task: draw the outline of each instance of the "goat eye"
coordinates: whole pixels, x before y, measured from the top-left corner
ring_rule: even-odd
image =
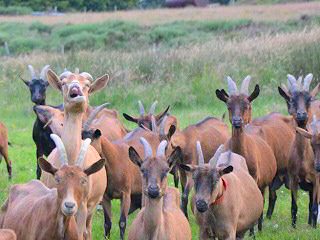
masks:
[[[82,185],[86,185],[87,184],[87,180],[86,179],[82,179],[81,182]]]
[[[55,177],[56,184],[59,184],[60,182],[60,181],[59,177]]]

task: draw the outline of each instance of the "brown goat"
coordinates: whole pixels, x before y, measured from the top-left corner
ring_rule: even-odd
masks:
[[[200,239],[209,239],[216,237],[220,239],[242,239],[248,229],[250,229],[255,225],[263,210],[263,199],[261,193],[254,180],[249,174],[246,161],[243,157],[230,151],[223,153],[223,146],[222,144],[208,164],[204,164],[204,159],[199,140],[197,143],[197,158],[200,165],[189,165],[181,164],[181,167],[187,171],[192,173],[196,187],[192,197],[192,208],[198,224],[200,228]]]
[[[73,74],[70,72],[65,72],[58,77],[50,68],[47,73],[48,81],[53,87],[62,92],[64,99],[64,117],[63,130],[61,136],[62,141],[65,147],[68,159],[68,163],[72,166],[76,164],[76,163],[84,167],[84,168],[89,166],[100,159],[98,152],[90,145],[87,154],[82,163],[77,163],[77,157],[79,155],[81,142],[82,142],[81,135],[83,116],[87,110],[88,106],[88,95],[93,93],[103,88],[107,83],[109,79],[108,75],[105,75],[91,83],[92,79],[91,75],[87,73]],[[92,234],[91,230],[92,226],[92,216],[95,206],[100,202],[107,187],[107,180],[106,171],[100,171],[88,177],[89,179],[89,196],[87,208],[83,213],[87,219],[86,224],[85,239],[92,239]],[[60,163],[57,149],[54,149],[48,157],[48,161],[55,166],[59,167]],[[51,188],[57,186],[52,175],[45,173],[42,177],[42,181],[47,186]]]
[[[0,227],[14,230],[19,240],[33,240],[37,239],[56,240],[62,240],[66,239],[77,240],[82,240],[84,234],[87,215],[86,214],[87,202],[89,198],[90,190],[89,176],[101,170],[105,164],[105,159],[101,159],[83,170],[81,166],[77,165],[73,166],[68,165],[67,153],[61,140],[57,135],[51,134],[51,137],[54,141],[57,147],[60,160],[60,169],[56,168],[43,158],[39,158],[39,164],[42,169],[53,176],[55,180],[57,188],[49,189],[41,182],[37,180],[33,180],[26,184],[18,184],[13,186],[10,190],[8,199],[2,208],[0,215]],[[78,159],[80,163],[84,160],[85,156],[90,145],[91,140],[87,138],[82,145]]]
[[[179,202],[176,201],[179,199],[179,189],[168,187],[168,173],[175,163],[180,157],[181,153],[181,149],[178,147],[174,150],[167,161],[165,155],[165,149],[167,145],[167,141],[162,141],[159,146],[155,157],[153,156],[151,147],[146,139],[141,138],[141,142],[144,146],[144,160],[142,160],[136,150],[132,147],[129,148],[129,156],[132,162],[137,165],[140,169],[142,181],[142,191],[145,196],[144,201],[144,206],[138,214],[131,227],[128,237],[129,240],[137,239],[142,240],[156,239],[161,240],[191,240],[192,236],[190,227],[186,218],[183,214],[179,207]]]
[[[252,116],[252,107],[251,103],[259,94],[260,90],[257,84],[253,93],[248,97],[248,85],[252,77],[247,76],[242,83],[240,94],[233,80],[228,76],[228,85],[229,95],[223,90],[216,90],[216,95],[221,101],[225,102],[228,108],[230,122],[232,125],[232,135],[225,144],[225,149],[229,150],[242,156],[246,159],[250,175],[254,178],[263,196],[266,187],[269,186],[269,192],[271,191],[272,183],[277,171],[277,165],[274,153],[266,141],[257,135],[250,134],[245,131],[245,124],[251,122]],[[261,215],[258,226],[259,230],[262,230],[263,213]],[[274,198],[271,202],[269,199],[269,205],[275,202]],[[271,198],[274,195],[270,194]]]
[[[10,159],[9,160],[8,151],[8,143],[9,145],[8,138],[8,131],[7,129],[1,121],[0,124],[0,164],[3,156],[6,162],[8,174],[9,180],[11,180],[12,174],[12,163]]]
[[[292,197],[291,215],[292,217],[292,226],[296,228],[296,216],[298,208],[296,203],[297,199],[297,192],[299,187],[303,190],[309,192],[309,212],[308,223],[314,227],[316,227],[317,221],[318,208],[317,204],[319,201],[317,197],[318,186],[319,182],[317,173],[320,172],[320,165],[314,163],[313,157],[313,153],[309,138],[305,138],[306,132],[301,129],[307,129],[307,125],[311,120],[312,111],[311,107],[311,103],[315,98],[319,88],[319,84],[313,89],[311,93],[309,91],[309,87],[312,80],[312,74],[310,74],[305,77],[303,87],[301,84],[300,80],[298,81],[291,75],[287,75],[291,86],[292,95],[289,95],[280,88],[279,89],[279,93],[285,100],[291,104],[291,113],[295,121],[298,126],[295,138],[291,144],[291,149],[288,164],[288,168]],[[316,146],[314,140],[312,146]],[[317,124],[314,122],[313,127]]]
[[[226,124],[222,121],[216,118],[212,117],[208,117],[203,120],[195,124],[190,125],[181,132],[175,133],[171,138],[168,148],[168,154],[173,150],[178,147],[182,150],[182,157],[179,163],[188,164],[197,164],[196,159],[196,143],[198,139],[203,146],[203,150],[205,162],[209,161],[219,146],[224,143],[228,138],[228,128]],[[185,171],[179,167],[181,183],[183,194],[182,196],[181,207],[185,214],[187,218],[188,216],[187,208],[189,192],[190,192],[193,186],[193,181],[191,177],[191,173]],[[172,149],[170,152],[170,146]]]
[[[16,234],[14,233],[15,232],[9,229],[0,229],[0,240],[16,240]]]

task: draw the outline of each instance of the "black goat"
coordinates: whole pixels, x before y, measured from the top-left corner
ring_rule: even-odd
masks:
[[[36,145],[36,155],[37,159],[43,155],[48,156],[55,147],[55,145],[50,136],[52,132],[50,128],[45,128],[44,124],[39,120],[38,114],[40,114],[34,105],[34,110],[37,115],[33,128],[33,132],[32,136],[34,141]],[[28,87],[30,91],[31,95],[31,101],[37,105],[45,105],[46,95],[46,90],[49,85],[48,81],[46,79],[46,71],[50,68],[49,64],[42,68],[39,79],[37,76],[32,66],[28,64],[28,66],[32,79],[31,81],[26,81],[20,77],[23,81]],[[37,168],[36,172],[37,176],[37,179],[40,179],[41,173],[41,169],[37,162]],[[58,109],[63,110],[63,104],[57,106],[51,106]]]

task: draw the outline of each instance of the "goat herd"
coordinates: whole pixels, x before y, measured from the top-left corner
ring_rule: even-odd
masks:
[[[252,101],[258,97],[260,89],[258,84],[249,96],[248,87],[251,77],[246,76],[239,91],[234,81],[228,76],[228,94],[224,89],[216,91],[216,96],[227,105],[233,135],[229,136],[228,127],[222,119],[208,117],[180,131],[178,119],[168,113],[169,107],[161,113],[155,115],[156,101],[151,107],[147,115],[139,100],[140,116],[136,118],[123,113],[126,119],[139,125],[132,131],[127,130],[120,122],[117,111],[106,109],[107,103],[97,107],[89,106],[88,96],[104,88],[110,77],[105,75],[93,81],[91,74],[77,70],[73,73],[66,70],[58,77],[47,65],[42,70],[38,79],[32,65],[28,65],[33,80],[27,81],[22,79],[29,88],[37,117],[33,130],[33,138],[36,145],[37,167],[37,179],[24,184],[13,185],[0,213],[0,239],[36,240],[60,240],[92,239],[92,214],[97,204],[101,203],[104,213],[105,237],[110,237],[111,225],[111,199],[121,199],[120,230],[120,239],[124,239],[128,215],[141,208],[129,231],[129,239],[148,239],[184,240],[192,238],[187,209],[189,192],[195,187],[190,206],[200,228],[200,239],[242,239],[247,231],[254,237],[254,227],[258,222],[258,229],[262,231],[264,196],[265,188],[269,188],[269,203],[266,218],[271,218],[277,198],[276,191],[284,184],[292,192],[292,226],[296,228],[297,202],[297,192],[298,188],[309,192],[309,214],[308,223],[315,228],[317,223],[318,205],[320,201],[319,184],[320,160],[320,122],[316,121],[320,114],[320,101],[315,100],[319,84],[310,92],[309,88],[313,75],[309,74],[302,80],[288,74],[288,87],[282,85],[277,89],[287,104],[290,117],[277,113],[271,113],[260,118],[252,119]],[[11,179],[11,162],[8,157],[8,130],[0,123],[0,152],[6,161],[8,173]],[[50,85],[63,94],[63,104],[56,106],[46,105],[46,88]],[[168,172],[174,175],[175,188],[168,186]],[[183,191],[180,205],[179,180]]]

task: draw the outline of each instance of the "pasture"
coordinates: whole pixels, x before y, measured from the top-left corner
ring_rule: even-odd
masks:
[[[49,25],[59,22],[73,24],[72,27],[81,29],[82,23],[94,23],[110,20],[123,20],[126,24],[132,23],[143,27],[142,36],[146,30],[151,31],[160,26],[163,35],[174,39],[174,44],[161,43],[156,46],[148,41],[142,41],[138,48],[105,48],[101,46],[90,48],[75,48],[63,54],[61,52],[35,48],[26,53],[0,57],[0,119],[9,129],[9,141],[13,144],[9,149],[9,155],[12,161],[13,171],[12,182],[8,182],[5,164],[0,164],[0,206],[5,201],[10,184],[27,182],[35,178],[36,163],[35,146],[32,139],[32,129],[35,118],[28,89],[19,78],[30,79],[26,65],[31,64],[38,70],[48,63],[55,72],[60,73],[66,66],[70,71],[77,67],[92,74],[94,78],[108,73],[112,79],[104,90],[90,98],[90,104],[95,106],[105,102],[111,102],[111,108],[117,109],[125,126],[131,129],[135,126],[125,121],[121,114],[138,115],[137,101],[141,100],[148,108],[155,99],[159,101],[157,112],[171,105],[171,113],[179,118],[181,129],[210,115],[220,117],[227,111],[226,106],[215,97],[215,89],[227,88],[226,76],[230,75],[238,84],[247,75],[253,76],[249,88],[252,92],[255,83],[260,83],[261,94],[253,103],[253,116],[257,117],[276,110],[287,115],[285,102],[278,93],[277,87],[282,83],[287,83],[287,72],[294,75],[314,73],[313,88],[320,79],[320,23],[319,12],[320,4],[315,2],[273,6],[241,6],[200,9],[157,10],[76,15],[67,15],[56,21],[53,17],[0,17],[0,28],[4,25],[3,21],[18,22],[22,21],[21,32],[27,32],[31,22],[36,21]],[[265,219],[263,231],[257,234],[257,239],[320,239],[320,232],[311,228],[307,223],[308,198],[306,193],[299,191],[298,206],[297,229],[291,228],[291,193],[283,187],[277,192],[278,197],[272,220]],[[119,201],[113,200],[112,204],[113,220],[111,239],[119,239]],[[93,239],[103,239],[103,211],[97,211],[94,216]],[[48,87],[47,104],[58,105],[62,100],[61,94]],[[250,20],[250,24],[225,30],[225,24],[221,24],[222,19],[237,23]],[[192,228],[193,239],[198,239],[198,228],[189,207],[190,224]],[[214,31],[199,31],[197,27],[205,22],[219,29]],[[50,36],[32,32],[44,46]],[[183,25],[188,26],[185,30],[189,35],[175,35],[177,29]],[[129,216],[127,233],[137,212]],[[180,41],[185,37],[193,40],[188,42]],[[178,24],[165,29],[169,23]],[[191,36],[194,31],[201,36]],[[308,13],[307,19],[300,17]],[[189,20],[198,23],[192,25]],[[265,210],[268,201],[266,196]],[[15,37],[20,32],[14,32]],[[123,42],[131,40],[124,38]]]

